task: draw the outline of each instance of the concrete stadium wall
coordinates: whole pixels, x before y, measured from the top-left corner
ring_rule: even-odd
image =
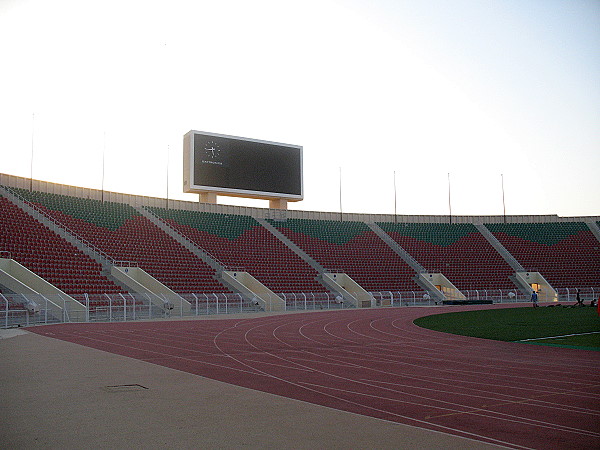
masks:
[[[135,206],[167,207],[177,209],[228,214],[245,215],[265,219],[286,217],[290,218],[324,220],[337,220],[367,222],[378,222],[423,223],[449,223],[450,219],[449,215],[417,215],[365,214],[330,212],[292,210],[278,210],[263,208],[210,204],[162,198],[141,196],[66,185],[26,178],[0,173],[0,183],[6,186],[27,189],[32,188],[37,191],[71,196],[75,197],[125,203]],[[600,221],[600,216],[559,217],[558,215],[507,215],[505,220],[509,223],[571,222],[582,222],[589,218],[595,221]],[[504,217],[500,215],[496,216],[456,216],[452,215],[452,223],[504,223]]]

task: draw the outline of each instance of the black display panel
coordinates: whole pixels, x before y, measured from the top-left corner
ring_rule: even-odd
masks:
[[[228,195],[236,194],[259,197],[282,197],[292,199],[303,199],[302,162],[302,147],[298,146],[194,131],[187,134],[184,142],[190,146],[190,186],[192,191],[214,191]]]

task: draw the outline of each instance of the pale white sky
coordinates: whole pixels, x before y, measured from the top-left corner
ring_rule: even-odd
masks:
[[[102,154],[105,158],[105,190],[164,197],[173,198],[196,200],[198,195],[182,194],[182,138],[191,129],[304,146],[305,201],[289,205],[291,209],[340,211],[339,172],[341,166],[343,212],[394,213],[394,171],[396,172],[397,214],[448,214],[448,172],[451,180],[452,213],[474,215],[502,214],[502,173],[504,181],[507,214],[600,215],[600,2],[593,0],[336,0],[170,1],[0,0],[0,172],[50,181],[100,189],[102,185]],[[219,198],[220,203],[267,207],[267,201]]]

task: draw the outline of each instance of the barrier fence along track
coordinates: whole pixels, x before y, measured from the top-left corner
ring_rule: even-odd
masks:
[[[77,322],[107,322],[145,320],[152,319],[259,312],[263,310],[254,301],[246,299],[239,294],[212,293],[184,294],[172,298],[162,295],[163,305],[154,304],[147,294],[134,294],[72,295],[69,299],[58,296],[49,296],[25,294],[0,294],[0,328],[54,323]],[[349,302],[333,294],[324,292],[314,293],[281,293],[275,294],[285,302],[285,310],[291,311],[341,309],[351,307]],[[433,307],[443,304],[430,298],[425,292],[413,291],[402,292],[394,291],[370,292],[375,307],[427,306]],[[515,290],[472,290],[464,292],[467,300],[491,303],[513,303],[530,301],[530,297]],[[577,288],[562,288],[557,290],[559,294],[559,301],[569,305],[576,302]],[[600,293],[600,288],[581,288],[579,293],[584,302],[593,301]],[[549,299],[540,298],[541,303]],[[80,303],[76,305],[71,299]]]

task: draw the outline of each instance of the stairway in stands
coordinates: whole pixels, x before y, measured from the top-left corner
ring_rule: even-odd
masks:
[[[93,298],[107,293],[112,294],[125,293],[122,289],[102,274],[102,266],[73,245],[32,217],[4,196],[0,196],[0,249],[7,252],[7,255],[68,294],[80,300],[83,294],[89,294]]]
[[[229,292],[229,290],[216,279],[215,271],[149,221],[128,204],[80,198],[20,189],[18,193],[60,223],[72,230],[116,261],[133,262],[177,293],[212,293]]]
[[[419,223],[402,223],[378,222],[377,224],[396,242],[416,260],[431,273],[442,273],[461,291],[468,291],[474,289],[511,289],[515,287],[509,278],[513,273],[512,269],[482,235],[473,224]]]
[[[247,271],[275,293],[311,292],[325,292],[325,288],[315,280],[319,273],[268,231],[255,219],[249,216],[149,207],[151,212],[162,219],[201,249],[218,260],[227,270]]]
[[[363,222],[303,219],[292,219],[280,220],[268,219],[269,223],[273,226],[330,272],[343,272],[347,274],[368,291],[372,292],[389,291],[408,291],[421,289],[412,279],[415,274],[414,270],[407,264],[379,237]]]
[[[486,227],[519,262],[528,271],[540,272],[554,288],[593,287],[600,285],[600,243],[587,225],[583,222],[543,222],[541,223],[503,223],[485,224]]]

